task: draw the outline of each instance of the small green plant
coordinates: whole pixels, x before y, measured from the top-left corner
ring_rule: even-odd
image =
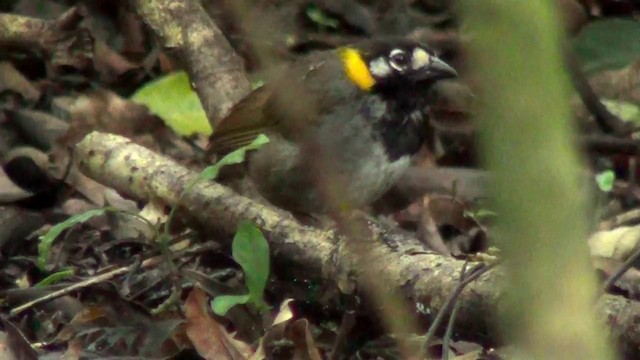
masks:
[[[490,218],[494,218],[497,217],[497,213],[491,210],[483,208],[480,208],[476,210],[464,210],[464,216],[473,220],[478,223],[480,223],[485,220]]]
[[[335,30],[339,28],[339,22],[337,19],[333,18],[316,5],[311,3],[305,10],[306,16],[320,28],[323,29],[330,29]]]
[[[263,297],[269,274],[269,248],[268,243],[259,229],[252,224],[247,222],[242,222],[239,227],[233,240],[232,247],[232,255],[234,259],[242,268],[245,274],[246,284],[249,293],[242,295],[223,295],[215,297],[211,303],[212,310],[217,314],[223,316],[234,306],[242,304],[250,304],[260,311],[264,311],[269,308]]]
[[[626,122],[630,122],[637,126],[640,122],[640,107],[635,104],[621,100],[602,99],[601,101],[607,108],[611,112],[616,115],[622,120]]]
[[[66,269],[54,273],[48,276],[36,284],[35,287],[40,288],[55,284],[61,281],[74,275],[75,273],[73,269]]]
[[[45,271],[47,260],[49,256],[51,247],[56,238],[65,230],[75,225],[83,223],[94,217],[102,215],[109,211],[116,210],[112,208],[101,208],[87,211],[83,213],[75,215],[64,221],[55,225],[45,234],[39,237],[40,241],[38,247],[39,256],[38,257],[37,263],[40,270]]]
[[[215,179],[218,175],[222,167],[229,165],[238,164],[243,162],[247,151],[256,150],[270,141],[265,134],[260,134],[249,144],[233,151],[222,158],[215,164],[207,167],[193,180],[186,186],[176,204],[172,209],[165,224],[164,235],[165,239],[170,233],[170,225],[175,213],[181,204],[185,194],[192,190],[195,185],[200,182]]]
[[[103,215],[109,212],[125,214],[131,216],[136,217],[147,224],[150,228],[155,230],[155,227],[144,218],[136,214],[120,210],[113,207],[104,207],[106,208],[93,209],[73,216],[66,220],[51,227],[47,233],[39,237],[38,254],[37,264],[39,269],[43,271],[46,271],[47,260],[50,254],[51,247],[56,238],[64,231],[78,224],[84,223],[94,217]],[[59,278],[61,275],[52,274],[53,279]],[[62,270],[61,274],[66,274],[66,272]]]
[[[614,171],[610,170],[606,170],[595,175],[595,180],[597,185],[600,190],[606,193],[612,191],[615,179],[615,175]]]
[[[265,84],[263,80],[258,80],[251,82],[251,86],[252,90],[255,90],[261,87]]]
[[[260,231],[254,225],[245,222],[240,224],[232,244],[232,256],[244,270],[249,293],[245,295],[227,295],[216,297],[212,303],[212,308],[218,315],[224,315],[232,306],[249,303],[261,311],[268,308],[263,299],[263,294],[269,274],[269,252],[268,243]],[[165,224],[164,232],[160,237],[161,247],[166,248],[167,243],[170,239],[170,224],[185,195],[199,182],[216,179],[222,167],[229,165],[238,164],[244,161],[247,151],[256,150],[270,141],[264,134],[259,134],[253,142],[228,154],[215,164],[206,168],[186,186],[176,204],[172,209]]]
[[[237,297],[231,296],[223,296],[216,298],[216,304],[214,309],[223,314],[236,304],[252,303],[261,311],[268,308],[262,297],[269,273],[269,253],[268,244],[259,229],[248,223],[241,223],[232,244],[232,251],[234,259],[239,263],[245,272],[249,294]],[[171,237],[170,232],[170,224],[186,193],[192,190],[198,182],[215,179],[223,166],[241,163],[244,159],[247,151],[256,150],[270,141],[267,136],[260,133],[253,142],[228,154],[215,164],[206,168],[193,180],[188,184],[170,213],[162,233],[155,232],[161,247],[166,250]],[[53,226],[47,233],[41,236],[38,248],[39,255],[37,262],[40,269],[45,272],[51,247],[56,238],[64,231],[75,225],[83,223],[97,216],[101,216],[108,212],[122,212],[112,207],[95,209],[73,216],[66,220]],[[73,275],[73,270],[64,270],[51,275],[37,285],[44,286]],[[140,216],[141,220],[146,222],[155,230],[157,229]],[[140,217],[136,214],[128,214],[133,216]]]

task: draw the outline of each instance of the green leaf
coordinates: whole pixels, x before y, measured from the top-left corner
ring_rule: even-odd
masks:
[[[112,209],[108,208],[104,208],[100,209],[95,209],[73,216],[66,220],[53,226],[46,234],[40,237],[40,242],[38,246],[38,250],[39,254],[38,259],[38,267],[44,271],[52,243],[63,231],[77,224],[83,223],[96,216],[99,216]]]
[[[339,20],[332,18],[316,5],[311,3],[306,9],[306,14],[309,19],[321,27],[324,27],[334,29],[338,29],[339,25]]]
[[[215,313],[220,316],[225,316],[229,309],[237,305],[246,304],[250,299],[250,294],[244,295],[221,295],[214,298],[211,302],[211,307],[214,312]]]
[[[578,56],[584,66],[584,70],[589,74],[608,69],[612,69],[621,68],[631,63],[640,57],[640,22],[630,20],[616,19],[612,19],[603,20],[590,22],[580,33],[575,39],[574,47]]]
[[[220,316],[224,316],[231,307],[241,304],[251,303],[259,310],[267,309],[268,307],[263,298],[264,292],[267,282],[269,274],[269,248],[268,243],[259,229],[249,222],[242,222],[237,231],[232,244],[232,255],[234,259],[242,268],[244,272],[246,283],[249,293],[244,295],[223,295],[215,297],[211,303],[212,310]]]
[[[255,90],[265,85],[263,80],[257,80],[252,82],[251,81],[251,86],[252,90]]]
[[[235,261],[243,268],[245,275],[246,283],[251,301],[259,308],[264,306],[263,294],[265,289],[269,274],[269,248],[268,243],[259,229],[249,222],[242,222],[237,231],[232,244],[232,254]]]
[[[613,188],[614,183],[615,179],[615,175],[614,171],[610,170],[606,170],[595,175],[595,179],[598,186],[601,191],[606,192],[610,192]]]
[[[66,278],[68,278],[74,275],[74,270],[72,269],[68,269],[60,271],[59,271],[48,276],[35,285],[35,287],[43,287],[54,284]]]
[[[640,125],[640,107],[632,103],[627,102],[619,100],[602,99],[602,103],[607,107],[607,109],[625,121],[634,123]]]
[[[164,231],[165,234],[170,234],[170,225],[176,211],[179,207],[185,194],[192,190],[197,183],[201,181],[212,180],[216,178],[221,168],[227,165],[236,164],[243,162],[247,151],[256,150],[270,141],[267,136],[263,134],[259,134],[253,142],[247,145],[233,151],[225,156],[215,164],[205,168],[201,173],[186,186],[176,204],[172,209],[165,224]]]
[[[488,209],[479,209],[479,210],[474,213],[476,214],[474,214],[477,219],[482,219],[492,217],[497,217],[497,213]]]
[[[164,122],[178,134],[187,136],[196,133],[207,135],[211,134],[212,130],[197,94],[192,90],[188,76],[185,72],[180,71],[165,75],[146,84],[138,90],[131,98],[132,101],[145,105],[154,113],[164,120]]]
[[[464,214],[464,216],[472,219],[478,222],[480,222],[485,219],[493,217],[497,217],[498,215],[497,213],[488,209],[482,208],[475,210],[465,210],[463,214]]]
[[[197,181],[206,180],[212,180],[216,178],[221,168],[228,165],[243,163],[247,151],[255,150],[269,142],[268,136],[261,134],[256,137],[252,143],[235,150],[225,156],[219,161],[217,163],[206,168],[199,174]]]

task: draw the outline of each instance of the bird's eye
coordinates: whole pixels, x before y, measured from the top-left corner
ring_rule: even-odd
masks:
[[[405,70],[408,66],[409,59],[405,52],[404,51],[399,49],[394,49],[389,55],[389,61],[391,66],[395,69],[399,71],[401,71]]]

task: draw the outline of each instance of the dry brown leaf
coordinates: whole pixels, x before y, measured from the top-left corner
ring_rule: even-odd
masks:
[[[56,337],[54,342],[60,342],[60,343],[72,340],[77,333],[79,329],[86,325],[91,324],[102,318],[108,317],[108,315],[104,307],[88,307],[74,316],[74,317],[66,327],[61,330]]]
[[[213,360],[228,360],[248,359],[253,353],[249,345],[234,339],[214,318],[210,316],[207,310],[208,304],[205,294],[202,290],[195,288],[189,295],[185,303],[186,331],[188,337],[198,352],[204,359]]]
[[[295,351],[293,357],[294,360],[322,360],[322,358],[309,329],[309,322],[305,319],[298,319],[291,327],[291,338],[295,345]]]
[[[276,316],[273,321],[272,327],[289,321],[294,317],[293,311],[289,305],[295,300],[293,299],[286,299],[281,303],[280,308],[277,315]]]

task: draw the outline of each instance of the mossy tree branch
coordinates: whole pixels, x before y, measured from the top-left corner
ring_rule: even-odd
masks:
[[[195,187],[183,201],[187,213],[209,231],[222,232],[230,240],[240,220],[249,220],[258,225],[268,239],[275,260],[296,267],[296,273],[303,269],[304,280],[317,281],[333,287],[351,283],[366,275],[355,270],[353,255],[345,245],[345,241],[334,232],[305,227],[274,209],[247,199],[214,182],[204,182]],[[123,193],[140,200],[156,199],[174,207],[180,195],[190,181],[198,175],[172,161],[119,136],[93,132],[77,145],[75,158],[79,160],[82,171],[92,178]],[[374,264],[380,264],[370,270],[381,272],[380,276],[389,280],[388,284],[404,295],[410,304],[433,315],[441,309],[449,295],[458,285],[462,261],[426,252],[421,242],[405,233],[386,228],[372,222],[370,226],[376,238],[371,240],[370,256],[375,257]],[[495,330],[501,304],[503,276],[501,269],[494,269],[469,285],[462,293],[460,299],[462,304],[456,319],[455,333],[465,338],[491,344],[500,343],[500,338]],[[607,324],[625,351],[625,355],[632,358],[640,356],[640,329],[636,324],[640,323],[640,303],[618,296],[604,295],[596,308],[601,321]]]
[[[245,72],[243,61],[236,53],[227,40],[222,32],[197,1],[145,0],[136,0],[132,2],[146,24],[150,26],[161,38],[165,47],[176,51],[183,63],[191,79],[205,111],[213,127],[223,118],[231,107],[250,92],[250,84]]]

